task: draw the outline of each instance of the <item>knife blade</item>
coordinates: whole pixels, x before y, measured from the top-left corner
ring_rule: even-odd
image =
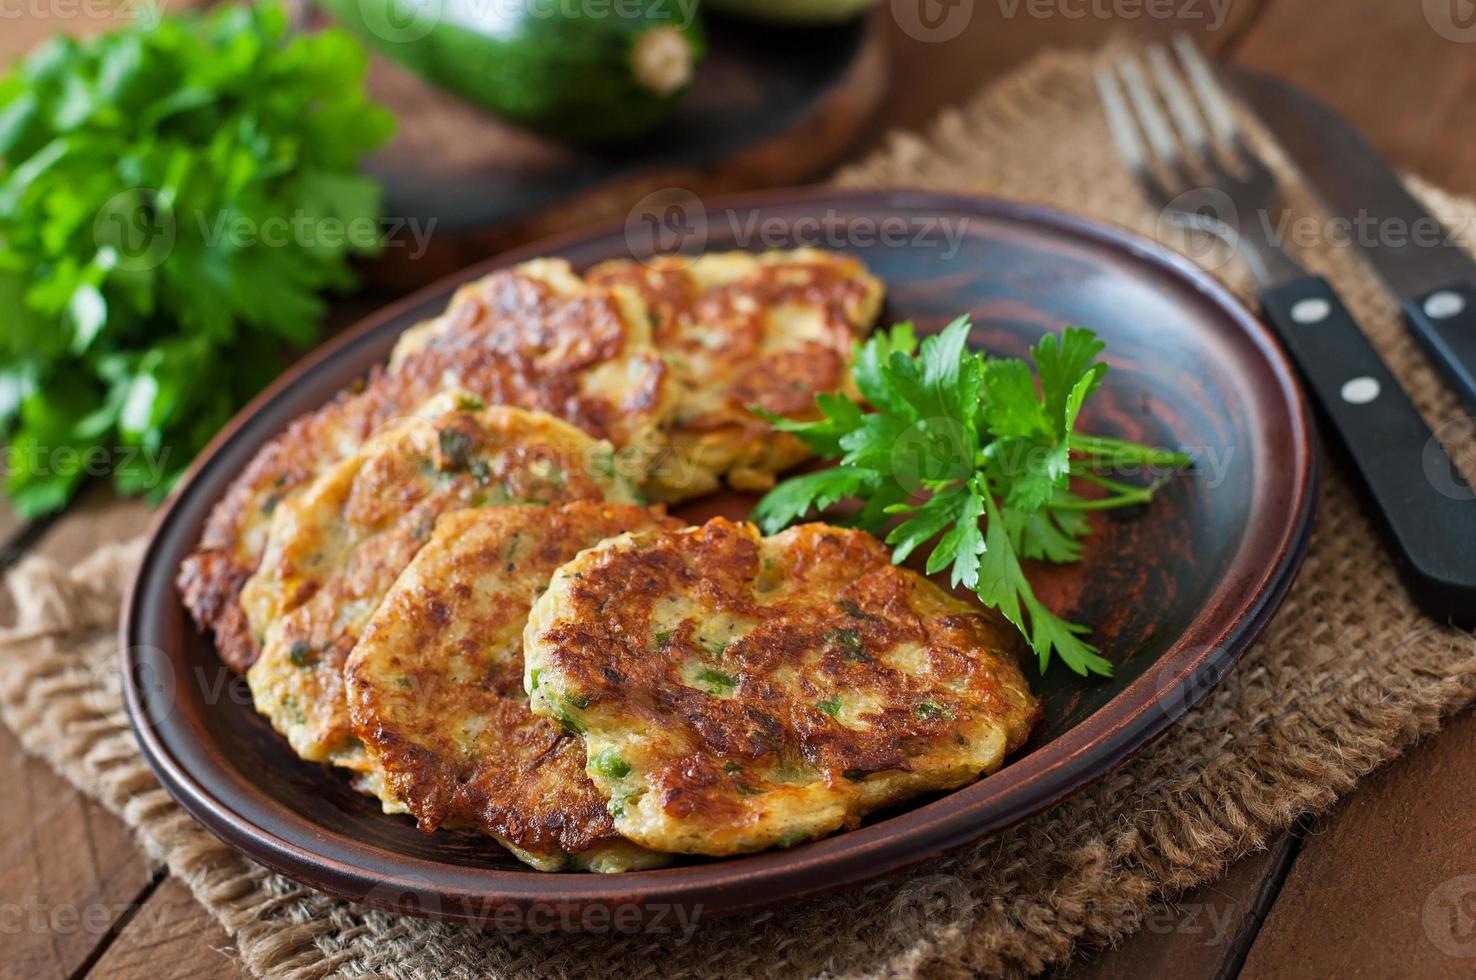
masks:
[[[1345,222],[1349,243],[1357,248],[1400,304],[1407,325],[1459,396],[1476,408],[1476,263],[1453,239],[1448,229],[1413,197],[1394,170],[1361,135],[1335,113],[1295,87],[1242,68],[1234,72],[1234,84],[1309,181],[1312,190],[1331,215]]]

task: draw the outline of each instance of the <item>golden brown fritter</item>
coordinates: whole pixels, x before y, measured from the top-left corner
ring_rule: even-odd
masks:
[[[672,450],[653,465],[650,492],[661,499],[680,500],[710,492],[722,482],[747,491],[772,487],[775,474],[807,458],[807,448],[791,434],[779,433],[748,409],[753,405],[796,420],[816,417],[815,395],[849,388],[847,371],[855,343],[869,332],[882,305],[883,285],[852,257],[811,249],[757,254],[735,252],[689,257],[661,257],[646,262],[614,261],[596,266],[585,275],[591,284],[632,286],[643,296],[654,320],[655,342],[679,381],[682,395],[668,439]]]
[[[349,702],[356,732],[384,773],[391,792],[428,832],[444,825],[474,827],[495,836],[528,863],[547,871],[574,867],[613,871],[652,866],[663,859],[618,837],[601,795],[586,777],[583,743],[530,711],[523,687],[523,632],[529,609],[558,567],[584,549],[621,533],[680,526],[641,508],[583,502],[556,508],[501,507],[449,513],[439,519],[432,537],[385,598],[346,665]]]
[[[359,390],[344,391],[325,407],[298,419],[257,454],[212,512],[196,552],[183,562],[177,584],[198,625],[214,630],[218,653],[231,668],[244,672],[259,650],[238,601],[240,589],[259,563],[273,509],[335,463],[354,453],[374,432],[448,388],[462,387],[487,403],[547,411],[632,454],[620,464],[640,467],[648,460],[675,405],[675,385],[650,343],[650,324],[643,303],[632,291],[585,285],[562,260],[538,260],[488,276],[459,290],[443,316],[405,333],[388,369],[375,371]]]
[[[262,642],[262,653],[246,674],[255,704],[305,760],[330,761],[362,773],[373,771],[351,729],[341,670],[362,629],[396,578],[429,538],[437,516],[450,510],[520,502],[536,504],[573,500],[635,502],[636,490],[609,468],[613,448],[546,414],[505,407],[431,409],[428,418],[407,418],[375,438],[276,509],[261,565],[241,593],[248,623]],[[432,404],[444,408],[463,396],[445,395]]]
[[[1011,654],[1017,639],[1006,622],[951,596],[918,574],[891,564],[887,548],[866,533],[816,524],[798,526],[765,540],[753,526],[718,518],[699,528],[623,536],[584,552],[562,568],[530,614],[524,646],[532,710],[584,735],[591,779],[608,797],[617,832],[652,849],[718,856],[788,845],[856,824],[866,812],[923,791],[955,788],[995,770],[1026,738],[1039,710]]]

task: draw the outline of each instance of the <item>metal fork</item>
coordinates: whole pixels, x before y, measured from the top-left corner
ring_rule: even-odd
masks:
[[[1183,84],[1164,45],[1154,44],[1145,53],[1154,84],[1149,81],[1137,59],[1130,57],[1097,73],[1097,85],[1118,153],[1150,200],[1177,222],[1223,239],[1247,262],[1256,280],[1263,284],[1284,282],[1307,275],[1275,241],[1263,218],[1280,202],[1277,178],[1249,148],[1209,65],[1189,38],[1177,35],[1172,42],[1194,94]],[[1215,191],[1224,199],[1221,207],[1205,206],[1220,203],[1194,191]],[[1171,127],[1158,102],[1166,104],[1176,126]],[[1134,123],[1134,115],[1147,139],[1146,148]],[[1226,155],[1233,169],[1222,164],[1221,154]],[[1214,133],[1213,143],[1201,115]],[[1128,93],[1125,101],[1118,78]],[[1175,127],[1188,154],[1182,151]]]
[[[1476,577],[1464,552],[1476,535],[1476,507],[1467,499],[1443,493],[1426,472],[1458,473],[1428,426],[1327,281],[1309,274],[1278,242],[1280,191],[1276,176],[1248,146],[1213,69],[1186,36],[1172,39],[1173,55],[1160,43],[1146,49],[1147,73],[1136,56],[1098,71],[1096,82],[1117,152],[1151,204],[1176,222],[1223,239],[1246,263],[1258,285],[1263,312],[1322,410],[1323,419],[1342,445],[1369,503],[1388,534],[1393,554],[1415,601],[1428,613],[1443,620],[1476,602]]]

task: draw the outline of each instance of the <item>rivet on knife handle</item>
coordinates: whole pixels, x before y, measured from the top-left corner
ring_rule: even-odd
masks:
[[[1265,312],[1313,392],[1375,512],[1390,537],[1394,556],[1413,599],[1428,616],[1462,625],[1476,625],[1476,498],[1417,410],[1326,281],[1318,277],[1307,277],[1262,293]],[[1433,455],[1435,468],[1446,467],[1438,481],[1429,475]]]
[[[1417,338],[1457,392],[1469,405],[1476,406],[1476,289],[1469,285],[1458,284],[1434,290],[1407,303],[1404,311],[1407,322]]]

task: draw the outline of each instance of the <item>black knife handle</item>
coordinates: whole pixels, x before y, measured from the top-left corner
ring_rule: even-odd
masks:
[[[1468,405],[1476,407],[1476,288],[1470,285],[1456,284],[1429,292],[1404,306],[1405,317],[1414,334],[1460,396]]]
[[[1366,499],[1390,538],[1395,561],[1416,604],[1430,617],[1463,625],[1476,624],[1476,497],[1399,384],[1327,282],[1319,277],[1308,277],[1262,293],[1264,310],[1305,380],[1365,492]]]

